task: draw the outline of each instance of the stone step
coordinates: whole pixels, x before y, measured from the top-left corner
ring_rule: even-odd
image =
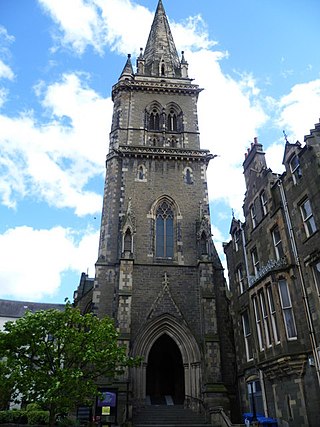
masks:
[[[204,414],[198,414],[189,409],[183,407],[183,405],[172,405],[168,406],[164,405],[151,405],[140,409],[135,415],[133,419],[133,423],[134,427],[179,427],[183,426],[188,427],[208,427],[209,423],[206,420]]]

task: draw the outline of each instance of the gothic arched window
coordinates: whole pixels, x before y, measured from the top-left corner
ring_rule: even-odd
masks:
[[[173,211],[171,207],[167,201],[163,201],[159,206],[156,212],[156,256],[163,258],[172,258],[174,250],[174,215]]]
[[[168,131],[172,131],[175,132],[177,131],[177,117],[174,111],[175,110],[170,110],[170,111],[167,117],[167,123]]]
[[[131,232],[129,228],[128,227],[124,236],[124,252],[131,252],[132,250],[132,236]]]
[[[164,61],[162,61],[161,66],[161,76],[165,76],[165,66]]]
[[[140,165],[138,169],[137,178],[139,180],[144,180],[145,178],[145,170],[143,166],[144,165]]]
[[[155,107],[151,112],[149,118],[149,129],[152,130],[160,130],[160,117],[159,113]]]
[[[200,240],[200,247],[201,255],[207,255],[208,253],[208,249],[207,240],[205,232],[202,232]]]
[[[192,184],[193,182],[192,178],[192,174],[190,168],[187,168],[185,171],[185,183],[188,184]]]

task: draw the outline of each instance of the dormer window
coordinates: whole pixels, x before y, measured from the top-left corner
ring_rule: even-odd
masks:
[[[297,155],[295,153],[289,162],[290,170],[292,174],[293,181],[295,185],[297,184],[302,175],[300,165],[299,159]]]

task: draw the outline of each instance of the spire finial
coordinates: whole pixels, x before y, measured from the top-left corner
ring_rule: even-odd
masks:
[[[122,72],[120,76],[120,79],[124,77],[126,78],[131,77],[132,77],[134,73],[133,74],[133,69],[131,61],[131,54],[128,54],[127,56],[127,60]]]
[[[285,131],[284,129],[283,132],[283,133],[285,140],[286,143],[289,143],[286,132]]]

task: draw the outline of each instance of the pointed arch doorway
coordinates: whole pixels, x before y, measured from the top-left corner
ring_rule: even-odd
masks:
[[[151,404],[183,404],[185,395],[184,374],[184,370],[181,353],[177,345],[173,339],[166,334],[163,334],[156,340],[151,349],[149,354],[146,375],[146,395],[150,397]]]
[[[178,351],[182,360],[183,371],[184,399],[187,396],[199,399],[201,395],[201,359],[199,347],[192,333],[182,320],[179,321],[174,317],[168,314],[164,314],[149,321],[142,330],[133,343],[131,356],[136,357],[142,357],[142,364],[131,369],[131,378],[133,389],[133,400],[135,406],[145,405],[147,396],[147,386],[151,380],[147,379],[148,364],[152,373],[152,358],[156,361],[160,359],[160,355],[157,356],[157,349],[164,347],[165,342],[163,340],[168,338],[160,338],[165,335],[173,341],[166,341],[174,352]],[[149,387],[148,392],[153,391]],[[152,355],[154,349],[155,356]],[[158,341],[158,345],[154,346]]]

